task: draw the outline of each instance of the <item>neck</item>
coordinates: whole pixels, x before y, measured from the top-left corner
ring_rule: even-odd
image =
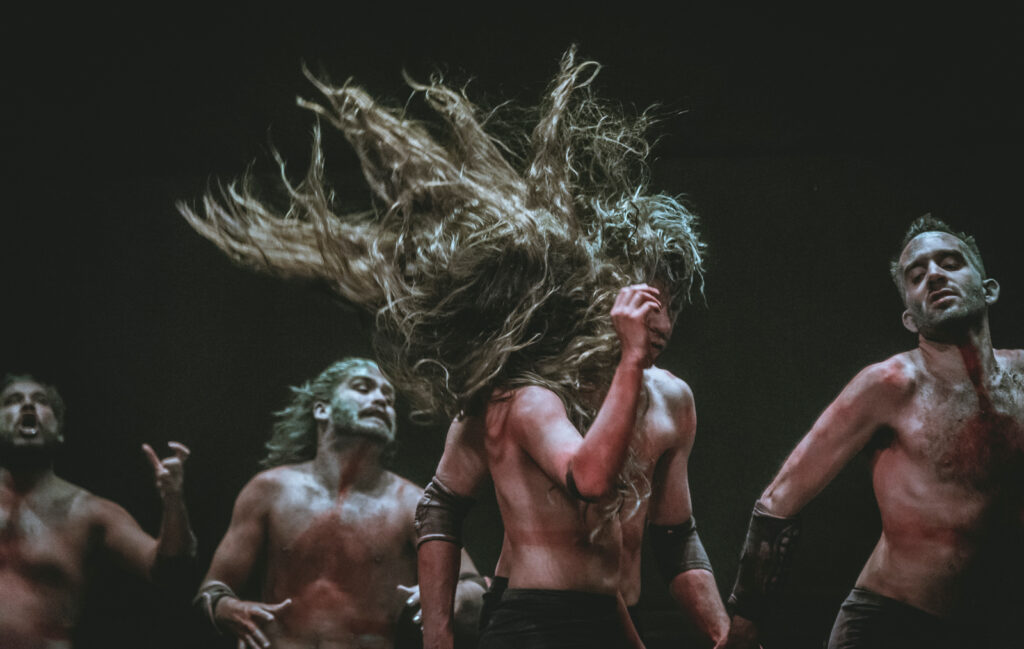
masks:
[[[980,385],[998,372],[998,365],[996,361],[987,320],[977,327],[968,329],[964,334],[937,340],[919,333],[919,348],[927,364],[938,374],[949,376],[966,372],[973,384]]]
[[[31,461],[26,461],[26,458],[13,457],[9,452],[5,451],[3,458],[0,462],[0,486],[18,493],[26,493],[54,478],[52,459],[48,457],[44,459],[31,458]]]
[[[340,492],[373,484],[384,472],[381,462],[381,456],[385,446],[378,440],[367,437],[353,437],[341,439],[327,439],[322,436],[316,457],[313,462],[316,475],[325,486],[332,491]]]

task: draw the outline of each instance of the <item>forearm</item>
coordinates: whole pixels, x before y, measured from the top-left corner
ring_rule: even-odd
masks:
[[[596,498],[605,495],[613,488],[615,481],[625,462],[635,426],[637,408],[643,377],[643,365],[637,359],[623,358],[617,368],[608,392],[596,417],[586,434],[582,443],[573,456],[570,468],[577,488],[582,496]]]
[[[623,631],[625,646],[635,649],[644,649],[644,645],[634,624],[628,610],[621,592],[616,593],[617,603],[617,611]]]
[[[701,568],[680,573],[670,583],[670,592],[680,608],[702,634],[715,643],[720,642],[728,633],[729,619],[712,573]]]
[[[418,567],[421,609],[423,617],[423,627],[424,649],[451,649],[454,643],[454,616],[456,592],[458,581],[461,549],[456,543],[440,540],[422,542],[418,549]]]
[[[163,497],[163,509],[160,532],[157,542],[156,556],[167,558],[192,557],[195,555],[197,542],[189,521],[188,513],[182,494],[169,494]]]

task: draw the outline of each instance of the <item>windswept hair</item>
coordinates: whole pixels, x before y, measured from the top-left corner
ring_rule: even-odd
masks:
[[[363,358],[350,357],[334,363],[313,379],[299,386],[290,386],[292,398],[286,407],[274,413],[276,419],[271,437],[266,444],[267,455],[261,462],[261,466],[269,468],[285,464],[300,463],[313,459],[316,455],[318,443],[317,425],[312,411],[316,402],[330,403],[338,385],[345,381],[355,369],[367,367],[378,367],[374,361]]]
[[[902,276],[900,262],[900,258],[904,249],[915,237],[928,232],[940,232],[948,234],[962,241],[970,254],[971,260],[984,279],[986,274],[980,250],[974,237],[962,231],[957,231],[940,219],[934,217],[930,212],[913,221],[905,233],[899,248],[890,262],[890,274],[897,287],[902,291]]]
[[[277,210],[257,195],[250,175],[204,197],[201,211],[178,205],[189,224],[240,263],[284,276],[325,279],[342,297],[376,315],[375,352],[383,369],[412,403],[414,416],[443,423],[460,414],[479,414],[497,391],[539,384],[559,395],[571,420],[585,432],[596,411],[580,396],[602,391],[609,384],[621,351],[609,315],[618,290],[634,281],[660,279],[668,283],[679,306],[701,280],[703,247],[694,229],[695,218],[676,198],[647,192],[650,114],[631,116],[593,96],[592,85],[600,67],[595,61],[577,62],[575,48],[570,48],[539,107],[531,111],[535,122],[530,134],[477,109],[464,94],[435,78],[425,85],[406,79],[439,119],[423,123],[382,105],[351,81],[336,88],[306,73],[323,97],[318,101],[299,99],[299,103],[336,128],[353,147],[374,199],[373,211],[341,214],[326,179],[320,124],[314,128],[311,160],[303,181],[292,185],[278,156],[288,207]],[[625,473],[637,473],[634,461]]]
[[[58,432],[62,433],[64,430],[66,406],[63,399],[55,386],[36,379],[33,375],[8,373],[4,376],[2,384],[0,387],[0,394],[14,383],[23,382],[30,382],[35,383],[42,387],[49,401],[58,425]]]

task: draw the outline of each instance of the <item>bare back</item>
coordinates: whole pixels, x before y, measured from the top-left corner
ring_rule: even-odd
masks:
[[[857,584],[938,614],[950,614],[963,605],[954,595],[978,596],[975,580],[984,583],[997,569],[1014,539],[1020,540],[1024,510],[1024,384],[1020,352],[995,351],[999,371],[989,385],[975,385],[966,373],[946,379],[926,370],[919,348],[886,361],[902,378],[907,393],[891,416],[891,429],[883,428],[875,434],[880,447],[872,457],[872,480],[882,519],[882,535],[860,576]],[[994,565],[982,565],[985,560],[995,560]]]
[[[508,567],[509,587],[583,591],[613,595],[617,592],[619,551],[622,537],[621,525],[616,519],[602,525],[601,503],[589,504],[571,496],[557,477],[548,475],[532,457],[521,441],[522,435],[543,436],[553,431],[539,429],[522,431],[519,436],[512,431],[518,426],[524,392],[542,390],[532,387],[513,391],[493,400],[487,408],[485,444],[488,465],[505,529],[502,563]],[[598,534],[591,540],[591,532],[600,527]],[[546,440],[557,448],[559,440]]]
[[[416,557],[412,524],[415,506],[423,492],[415,485],[385,470],[372,485],[352,485],[338,493],[331,493],[316,479],[310,463],[275,468],[254,478],[269,483],[271,497],[266,515],[266,569],[262,587],[263,601],[274,602],[290,598],[293,604],[280,611],[266,630],[275,647],[362,648],[392,647],[397,619],[403,610],[404,599],[396,586],[416,583]]]

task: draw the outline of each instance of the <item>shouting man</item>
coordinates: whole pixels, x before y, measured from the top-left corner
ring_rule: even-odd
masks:
[[[195,544],[182,495],[184,462],[190,452],[183,444],[169,442],[174,456],[161,460],[148,444],[142,448],[153,466],[164,507],[159,538],[154,539],[120,506],[55,476],[53,465],[55,453],[63,442],[64,403],[56,389],[29,376],[7,376],[0,391],[0,593],[0,634],[4,647],[23,649],[56,649],[69,646],[86,584],[87,567],[99,552],[108,554],[139,575],[160,584],[173,582],[195,554]]]

